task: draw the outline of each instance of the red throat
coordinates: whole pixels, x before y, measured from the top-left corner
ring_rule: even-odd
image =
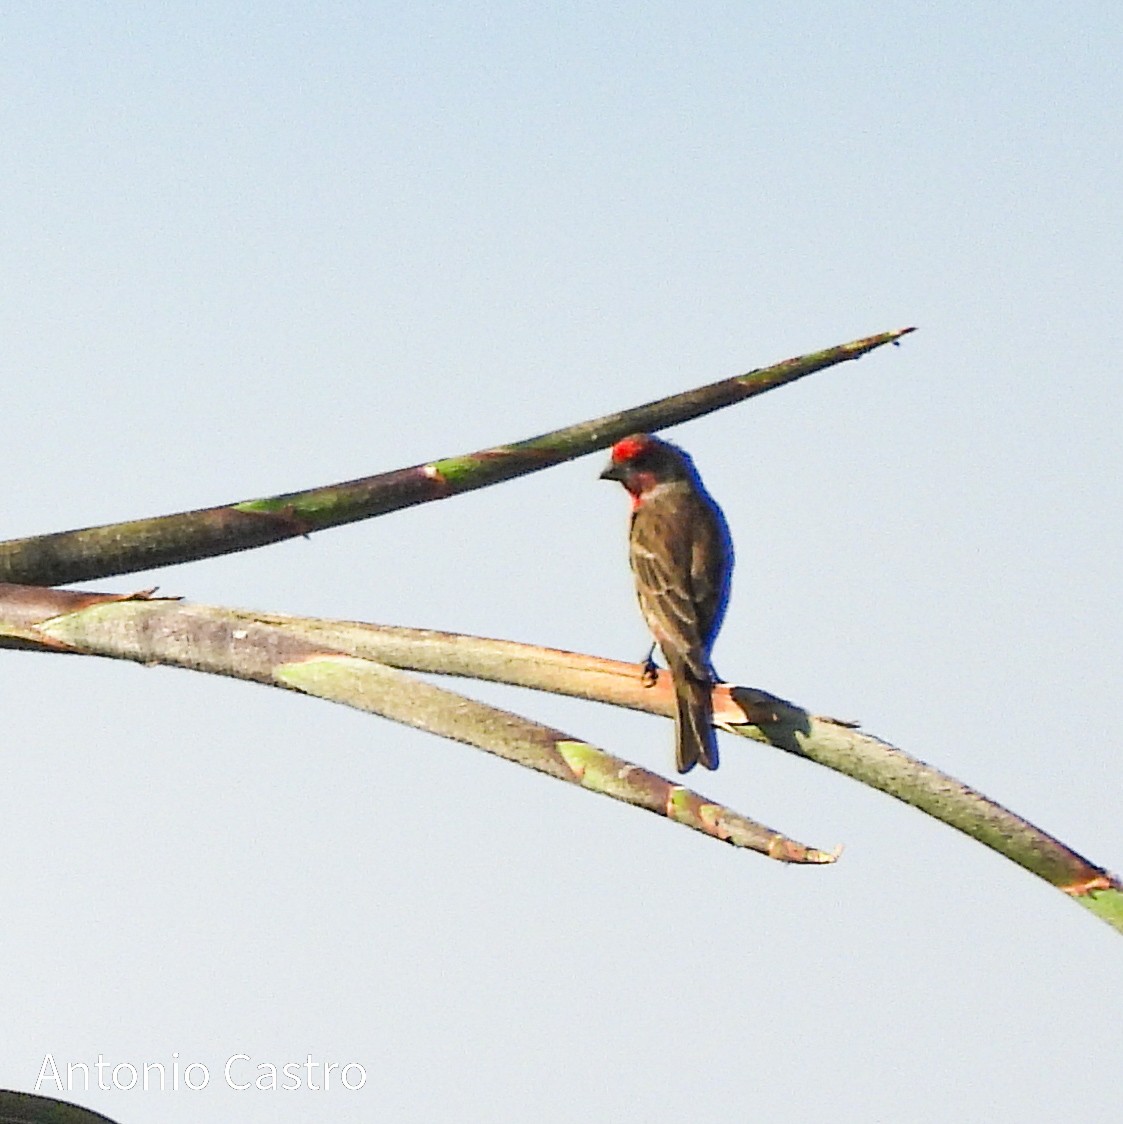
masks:
[[[619,478],[629,494],[633,511],[641,504],[646,493],[654,487],[657,482],[654,474],[649,471],[637,470],[632,464],[650,448],[651,441],[645,435],[633,435],[621,439],[612,447],[611,458],[614,466],[620,466],[626,470]]]
[[[657,482],[653,472],[634,472],[625,482],[625,486],[629,494],[633,511],[641,505],[650,491],[656,486]]]

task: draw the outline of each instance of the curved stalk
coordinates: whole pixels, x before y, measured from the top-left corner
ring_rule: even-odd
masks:
[[[172,663],[292,687],[327,698],[352,688],[360,692],[349,702],[404,721],[417,700],[447,700],[430,708],[428,719],[410,723],[476,745],[474,730],[491,728],[494,744],[480,746],[495,752],[506,738],[512,761],[529,752],[537,758],[519,762],[599,791],[633,783],[654,796],[629,800],[675,818],[680,805],[698,831],[733,816],[680,787],[547,728],[451,694],[429,684],[393,678],[390,668],[484,679],[593,700],[667,716],[674,712],[670,686],[664,673],[653,688],[644,687],[638,665],[512,642],[424,630],[219,609],[140,597],[133,600],[90,594],[0,586],[0,644]],[[825,766],[893,796],[967,834],[1050,883],[1123,933],[1123,882],[984,795],[849,723],[816,715],[763,691],[724,684],[714,687],[715,723],[722,728]],[[743,831],[770,852],[783,837],[757,825]],[[792,861],[829,862],[831,855],[806,847],[780,856]],[[456,708],[467,706],[465,727],[452,729]],[[369,697],[357,669],[369,666]]]
[[[659,429],[698,417],[894,342],[915,329],[907,328],[883,333],[796,358],[634,408],[507,445],[441,459],[348,482],[200,510],[0,542],[0,581],[49,586],[134,572],[251,549],[461,493],[524,475],[605,448],[629,432]]]
[[[553,728],[463,696],[372,659],[337,649],[278,619],[260,619],[251,614],[148,597],[148,591],[128,598],[33,589],[24,597],[17,588],[0,586],[0,607],[10,596],[17,602],[9,625],[0,624],[0,644],[9,636],[15,646],[131,660],[146,664],[167,664],[293,690],[360,709],[476,747],[523,766],[652,812],[710,837],[790,864],[832,863],[838,855],[807,847],[695,792]]]

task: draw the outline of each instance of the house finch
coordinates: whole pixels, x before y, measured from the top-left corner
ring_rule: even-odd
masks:
[[[676,763],[679,773],[687,772],[698,762],[710,770],[718,767],[718,747],[712,723],[711,685],[716,678],[710,661],[711,647],[724,615],[734,554],[724,516],[705,489],[689,456],[676,446],[644,433],[623,438],[612,448],[611,461],[600,478],[620,481],[630,494],[632,505],[629,544],[629,557],[641,612],[669,667],[676,698]]]

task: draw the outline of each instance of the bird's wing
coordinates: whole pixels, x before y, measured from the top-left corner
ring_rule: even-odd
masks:
[[[694,591],[694,534],[691,521],[681,509],[657,502],[640,504],[634,513],[630,541],[630,560],[635,575],[640,606],[647,623],[669,662],[685,663],[697,678],[709,679],[709,671],[704,634]]]
[[[700,499],[693,523],[690,566],[692,595],[698,611],[699,631],[707,647],[711,645],[721,623],[728,598],[730,579],[733,561],[732,546],[722,518],[705,499]]]

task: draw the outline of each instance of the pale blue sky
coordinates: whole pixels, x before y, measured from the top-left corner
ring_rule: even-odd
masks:
[[[1123,868],[1120,567],[1123,34],[1115,5],[597,5],[423,4],[7,6],[0,18],[0,382],[9,460],[2,538],[300,489],[521,437],[875,331],[918,323],[905,344],[675,430],[726,511],[739,553],[732,600],[715,659],[725,675],[863,725],[1007,804],[1104,866]],[[124,1124],[185,1121],[622,1121],[760,1117],[779,1122],[1106,1120],[1123,1045],[1119,936],[1037,880],[934,821],[834,774],[723,735],[723,768],[698,788],[813,845],[848,847],[833,869],[787,869],[458,746],[322,703],[183,672],[1,652],[8,749],[3,794],[1,1087],[31,1089],[47,1052],[60,1061],[201,1062],[213,1071],[208,1091],[71,1093]],[[449,628],[637,659],[647,645],[625,561],[626,504],[596,456],[497,488],[249,554],[95,584],[107,590],[159,585],[196,601]],[[664,772],[672,766],[669,723],[571,701],[483,687],[476,692]],[[221,1088],[222,1061],[242,1051],[257,1061],[360,1061],[369,1075],[362,1092],[235,1092]]]

